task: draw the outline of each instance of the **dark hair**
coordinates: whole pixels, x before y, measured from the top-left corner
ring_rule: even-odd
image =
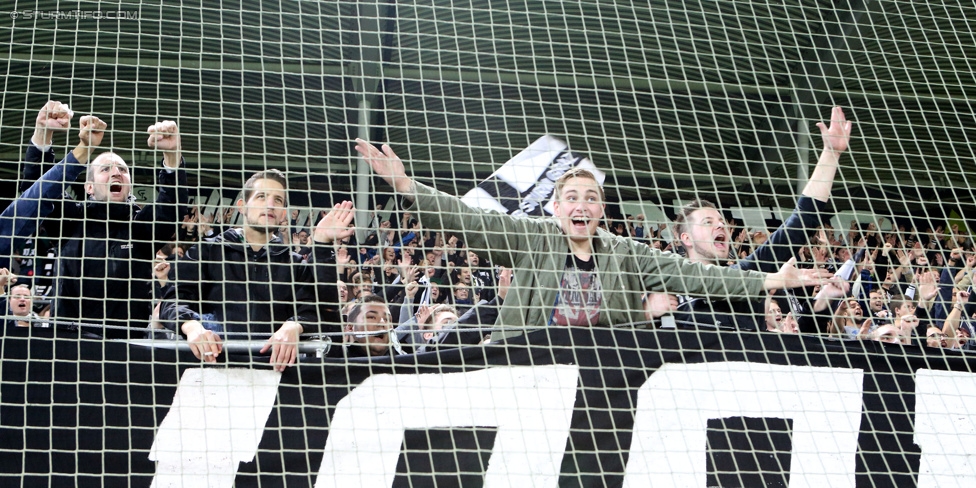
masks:
[[[248,201],[258,180],[267,179],[277,182],[282,185],[286,195],[286,204],[287,202],[287,192],[288,188],[287,179],[282,171],[275,169],[269,169],[253,174],[245,183],[242,192],[242,199],[246,202]]]
[[[707,208],[717,209],[715,204],[707,200],[699,199],[695,199],[682,207],[678,212],[674,221],[674,240],[680,242],[680,235],[686,231],[686,227],[687,221],[691,214],[700,209]]]
[[[889,302],[889,306],[892,313],[897,309],[902,307],[907,303],[912,303],[915,301],[902,294],[895,294],[890,298]]]
[[[350,280],[353,284],[358,285],[368,283],[372,284],[373,282],[372,277],[365,273],[361,271],[357,271],[357,272],[353,274]]]
[[[362,311],[364,305],[372,303],[384,305],[388,305],[386,301],[381,295],[375,294],[360,298],[356,301],[348,313],[347,322],[350,324],[354,324]]]
[[[170,242],[160,247],[158,251],[163,253],[164,255],[168,257],[173,255],[177,246],[176,242]]]

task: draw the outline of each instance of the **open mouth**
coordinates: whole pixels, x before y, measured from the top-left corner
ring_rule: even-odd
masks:
[[[587,225],[588,221],[585,217],[574,217],[571,221],[573,228],[580,229],[585,229]]]
[[[722,250],[727,249],[727,236],[724,234],[720,234],[714,237],[714,244],[717,249]]]
[[[120,193],[122,190],[122,185],[119,183],[112,183],[109,187],[110,192],[113,193]]]

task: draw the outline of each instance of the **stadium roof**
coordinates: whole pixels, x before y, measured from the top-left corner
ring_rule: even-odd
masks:
[[[738,203],[791,206],[796,189],[819,152],[820,138],[814,123],[829,116],[830,105],[842,105],[856,125],[852,151],[844,159],[836,206],[897,213],[924,211],[934,204],[975,214],[974,197],[966,178],[976,167],[971,140],[976,122],[973,111],[976,7],[970,2],[851,1],[589,2],[544,1],[306,2],[248,0],[241,2],[121,3],[114,18],[106,18],[106,3],[95,4],[102,19],[70,17],[58,1],[39,1],[0,26],[7,48],[0,53],[4,68],[0,145],[3,161],[18,161],[36,110],[50,97],[69,102],[76,113],[95,113],[111,120],[111,145],[138,166],[149,166],[155,155],[143,150],[143,130],[159,117],[179,120],[188,155],[202,186],[239,186],[242,174],[266,166],[287,168],[313,189],[349,192],[357,168],[350,141],[365,130],[373,140],[388,139],[422,179],[452,174],[456,191],[463,192],[544,133],[556,134],[608,172],[611,198],[665,202],[700,195]],[[15,176],[16,165],[1,165],[4,180]],[[451,192],[450,177],[437,182]]]

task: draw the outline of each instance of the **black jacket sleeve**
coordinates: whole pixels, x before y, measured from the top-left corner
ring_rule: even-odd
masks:
[[[184,161],[181,161],[180,166],[174,170],[166,168],[161,169],[157,176],[156,186],[157,194],[155,202],[142,208],[135,216],[136,221],[152,223],[152,236],[140,236],[144,239],[159,243],[170,241],[180,227],[182,216],[188,212],[187,206],[189,201],[187,178]]]
[[[201,297],[201,280],[210,280],[216,278],[205,275],[205,262],[209,254],[210,244],[196,245],[186,252],[183,258],[177,260],[171,268],[168,283],[162,290],[163,300],[160,307],[159,320],[164,326],[182,336],[181,324],[190,320],[200,320],[199,306]]]
[[[56,162],[56,156],[53,148],[48,148],[47,151],[43,151],[31,142],[28,146],[22,167],[19,191],[23,192],[29,187]]]
[[[300,287],[300,291],[295,291],[302,296],[295,299],[303,302],[308,306],[314,307],[313,312],[317,320],[313,323],[303,323],[304,333],[326,333],[341,332],[341,322],[337,271],[334,252],[331,245],[316,243],[313,248],[313,252],[309,257],[308,264],[311,268],[310,273],[309,286]]]
[[[793,212],[779,228],[770,235],[768,239],[751,254],[738,262],[739,269],[746,270],[756,270],[769,273],[776,271],[791,258],[798,255],[800,248],[809,243],[809,234],[823,223],[824,219],[829,219],[829,215],[825,211],[826,203],[802,195],[797,201],[797,205]]]

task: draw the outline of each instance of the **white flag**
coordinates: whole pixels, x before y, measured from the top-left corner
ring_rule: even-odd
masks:
[[[518,216],[533,215],[539,216],[554,213],[551,199],[555,181],[568,170],[577,167],[587,169],[595,175],[601,186],[605,179],[605,173],[597,169],[589,159],[569,151],[567,144],[559,139],[550,135],[545,135],[534,142],[507,162],[484,181],[464,195],[461,199],[469,206],[495,210]]]

